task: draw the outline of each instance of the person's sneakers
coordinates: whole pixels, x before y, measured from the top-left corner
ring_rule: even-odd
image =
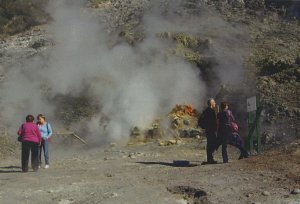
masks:
[[[49,168],[49,165],[47,163],[44,168],[47,169]]]

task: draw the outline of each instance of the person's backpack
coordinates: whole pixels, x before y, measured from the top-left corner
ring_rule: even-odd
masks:
[[[47,133],[49,134],[49,132],[48,121],[46,125],[47,129]],[[51,142],[52,140],[52,136],[50,137],[48,137],[48,142]]]
[[[205,120],[206,122],[205,118],[205,114],[204,113],[206,112],[203,112],[198,119],[198,126],[203,129],[207,128],[206,127],[206,125]]]
[[[236,122],[232,121],[230,125],[233,132],[238,132],[239,128]]]

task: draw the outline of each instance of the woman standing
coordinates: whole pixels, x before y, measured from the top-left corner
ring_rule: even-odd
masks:
[[[52,130],[51,125],[47,122],[45,117],[43,114],[39,114],[37,117],[39,130],[41,134],[42,140],[39,152],[39,168],[41,167],[42,161],[42,151],[44,152],[45,162],[45,166],[44,168],[48,169],[50,164],[49,161],[49,151],[48,146],[49,148],[49,142],[50,138],[52,135]]]
[[[232,113],[228,108],[228,103],[226,102],[222,102],[220,106],[221,110],[222,111],[218,113],[217,118],[219,122],[218,135],[218,140],[220,145],[222,145],[222,155],[223,161],[224,163],[228,163],[227,145],[228,143],[236,147],[240,150],[240,155],[239,159],[246,158],[249,156],[247,151],[244,146],[244,143],[242,139],[239,135],[237,131],[238,130],[233,130],[232,126],[232,122],[235,122],[235,119]]]
[[[226,102],[221,102],[220,107],[221,111],[218,113],[217,117],[219,124],[218,133],[217,135],[220,145],[222,145],[222,153],[223,163],[228,163],[227,145],[228,141],[230,138],[232,133],[231,124],[232,121],[236,121],[235,120],[232,114],[232,113],[228,108],[228,103]]]
[[[27,115],[26,118],[26,123],[22,124],[18,131],[18,135],[21,137],[22,145],[22,154],[21,159],[22,171],[24,172],[28,172],[29,155],[31,151],[31,164],[34,171],[38,171],[38,162],[39,146],[41,143],[41,135],[38,127],[34,122],[34,117],[31,115]]]

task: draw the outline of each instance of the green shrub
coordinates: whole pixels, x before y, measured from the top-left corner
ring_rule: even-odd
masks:
[[[292,61],[285,59],[279,59],[279,60],[268,58],[266,58],[258,62],[258,66],[262,67],[261,68],[261,70],[260,74],[263,75],[272,75],[283,71],[291,67],[293,63]]]

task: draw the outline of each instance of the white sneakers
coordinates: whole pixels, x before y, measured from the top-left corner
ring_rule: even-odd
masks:
[[[49,165],[47,163],[44,168],[47,169],[49,168]]]

